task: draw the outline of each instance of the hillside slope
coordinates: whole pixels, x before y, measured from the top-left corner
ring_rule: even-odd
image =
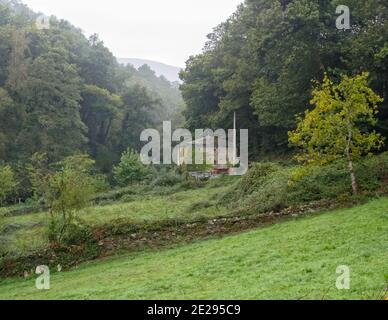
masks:
[[[172,120],[176,126],[184,121],[181,113],[184,108],[184,103],[177,84],[171,83],[162,77],[157,77],[151,69],[145,67],[138,70],[130,66],[125,67],[119,64],[113,54],[95,34],[87,38],[81,30],[70,23],[51,16],[49,28],[43,31],[36,27],[36,19],[39,14],[31,10],[19,1],[0,0],[0,163],[5,162],[13,167],[18,163],[23,167],[31,156],[37,153],[46,154],[50,162],[59,161],[72,154],[86,153],[96,161],[97,170],[109,175],[113,166],[119,162],[122,153],[129,147],[139,152],[143,145],[139,138],[144,129],[151,128],[159,128],[163,121]],[[5,200],[11,204],[15,198],[25,200],[32,195],[30,186],[20,183],[18,189]],[[13,55],[16,51],[20,53],[17,58]]]
[[[149,60],[130,58],[117,58],[118,62],[125,65],[130,64],[136,68],[137,69],[142,66],[146,64],[147,65],[155,72],[157,76],[163,76],[168,80],[171,82],[180,82],[179,74],[181,70],[181,68],[174,66],[169,65],[159,62]]]
[[[168,251],[140,253],[83,265],[78,269],[70,272],[55,274],[51,277],[51,291],[36,291],[34,286],[35,278],[2,281],[0,285],[0,299],[90,299],[94,298],[115,299],[320,299],[381,299],[386,293],[388,277],[388,198],[383,198],[355,208],[341,210],[286,222],[262,229],[218,240],[212,240],[179,247]],[[341,265],[348,265],[351,271],[351,290],[341,291],[336,289],[336,268]]]

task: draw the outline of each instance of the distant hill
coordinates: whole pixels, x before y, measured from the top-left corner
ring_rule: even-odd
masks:
[[[129,58],[117,58],[118,62],[125,65],[130,64],[132,65],[137,69],[143,65],[146,64],[154,71],[155,71],[156,75],[159,76],[163,75],[166,79],[172,82],[180,81],[179,77],[179,73],[181,70],[181,68],[175,66],[171,66],[166,64],[154,61],[141,59]]]

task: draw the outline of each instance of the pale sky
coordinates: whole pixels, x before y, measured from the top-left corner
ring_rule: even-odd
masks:
[[[82,29],[87,36],[94,33],[98,33],[100,37],[115,56],[123,58],[137,58],[153,60],[177,66],[182,67],[189,56],[200,53],[206,41],[206,36],[215,27],[229,17],[244,0],[103,0],[21,0],[35,11],[70,21],[74,25]]]

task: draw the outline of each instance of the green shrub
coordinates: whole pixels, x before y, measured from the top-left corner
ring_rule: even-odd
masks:
[[[314,201],[322,199],[332,199],[345,198],[351,195],[352,191],[350,183],[350,179],[345,161],[340,160],[329,165],[311,167],[305,176],[293,183],[290,189],[290,196],[294,202],[303,202]],[[384,177],[387,177],[388,171],[388,155],[385,153],[378,156],[369,156],[355,163],[355,168],[358,178],[359,188],[362,193],[373,194],[377,192],[385,186]]]
[[[366,191],[373,192],[381,190],[382,192],[387,191],[388,177],[388,151],[378,156],[372,156],[368,157],[363,161],[356,164],[356,169],[358,176],[360,188],[361,191]]]
[[[78,224],[73,224],[71,225],[70,225],[65,234],[63,238],[63,244],[68,245],[66,246],[77,245],[84,245],[88,243],[92,243],[93,241],[92,235],[89,229],[86,227],[82,225]]]
[[[169,187],[177,185],[183,182],[184,180],[182,176],[173,171],[163,172],[165,171],[161,172],[160,172],[154,181],[152,181],[151,186],[154,186]]]
[[[240,197],[240,200],[236,201],[233,206],[235,208],[242,208],[249,213],[263,213],[269,211],[278,211],[286,207],[290,204],[288,198],[288,181],[291,173],[289,169],[284,169],[279,167],[277,171],[272,172],[272,170],[264,176],[261,176],[261,184],[256,184],[255,189],[251,188],[251,193],[245,193],[245,197]]]
[[[280,170],[280,166],[276,164],[268,162],[263,163],[257,163],[253,164],[247,173],[242,178],[238,179],[234,182],[229,190],[224,194],[219,196],[218,203],[223,204],[229,205],[233,207],[237,207],[243,200],[244,202],[245,197],[261,189],[270,175],[276,171]]]
[[[240,189],[243,194],[249,194],[253,192],[258,188],[265,182],[269,175],[280,170],[280,167],[276,164],[268,162],[263,163],[255,163],[250,169],[243,177],[240,185]]]
[[[345,164],[342,160],[323,166],[300,167],[302,166],[286,167],[271,163],[260,163],[254,164],[245,176],[239,181],[232,185],[229,191],[218,199],[218,203],[226,205],[233,209],[240,209],[246,212],[262,213],[270,211],[277,211],[287,207],[322,200],[332,199],[336,201],[348,201],[352,199],[352,192],[349,174]],[[388,192],[388,152],[378,156],[370,156],[355,164],[360,188],[364,195],[373,195],[377,193]]]
[[[349,174],[346,165],[343,161],[339,161],[322,167],[318,166],[311,167],[306,171],[305,175],[295,180],[291,177],[289,185],[289,199],[294,203],[298,203],[321,200],[322,199],[335,199],[339,194],[352,193]],[[296,167],[291,174],[294,174],[296,170],[300,169],[300,167]]]
[[[13,171],[10,166],[6,165],[7,166],[0,166],[0,204],[1,206],[3,202],[7,197],[7,196],[15,190],[18,184],[17,183],[16,179],[15,179]]]
[[[113,168],[114,177],[117,183],[121,186],[126,186],[146,180],[149,176],[150,172],[149,168],[142,163],[139,156],[136,152],[129,148],[123,154],[119,164]]]
[[[96,185],[94,177],[90,174],[94,161],[90,160],[84,156],[75,156],[67,158],[61,162],[62,169],[50,175],[47,179],[47,185],[45,188],[47,191],[46,197],[50,208],[50,214],[51,218],[49,232],[49,239],[62,244],[70,228],[71,230],[77,223],[77,212],[81,209],[89,205],[96,189]]]
[[[66,227],[62,232],[63,225],[62,220],[58,219],[51,219],[49,226],[49,240],[52,242],[57,242],[57,235],[61,233],[62,234],[61,239],[61,244],[65,246],[82,245],[93,241],[92,235],[89,228],[84,225],[78,220],[74,221],[70,224],[66,225]]]

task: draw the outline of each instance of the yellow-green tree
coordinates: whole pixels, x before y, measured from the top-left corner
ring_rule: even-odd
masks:
[[[15,179],[14,174],[11,167],[7,165],[5,166],[0,165],[0,204],[1,206],[3,202],[7,197],[7,196],[13,192],[17,186],[18,185],[16,180]]]
[[[298,160],[308,164],[318,164],[323,165],[338,159],[343,158],[347,160],[351,178],[353,193],[358,194],[358,185],[353,162],[358,158],[382,147],[384,143],[384,138],[374,131],[367,130],[371,126],[375,126],[377,122],[378,104],[384,100],[368,86],[369,73],[363,73],[354,77],[342,76],[340,84],[334,84],[326,74],[322,84],[317,84],[313,90],[313,98],[310,103],[316,106],[313,110],[305,112],[304,118],[299,117],[299,122],[296,130],[288,133],[290,143],[300,148],[300,152],[297,156]]]
[[[50,240],[60,243],[64,241],[71,241],[71,231],[79,228],[79,221],[77,214],[80,210],[90,204],[91,199],[95,192],[96,188],[96,182],[95,178],[92,174],[92,170],[95,162],[86,155],[81,154],[68,157],[55,165],[61,168],[55,172],[50,174],[46,177],[47,181],[45,186],[47,201],[49,205],[51,217],[49,232],[49,236]]]

